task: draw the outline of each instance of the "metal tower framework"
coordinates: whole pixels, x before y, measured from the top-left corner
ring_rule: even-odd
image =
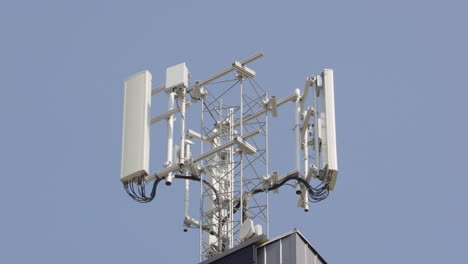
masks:
[[[246,65],[262,57],[262,52],[241,61],[234,61],[232,66],[203,80],[188,84],[189,73],[184,63],[168,68],[166,74],[166,83],[151,89],[151,74],[147,71],[127,78],[125,89],[124,126],[121,181],[129,195],[138,202],[151,202],[155,197],[158,183],[164,180],[167,186],[175,179],[185,179],[184,214],[184,232],[193,227],[200,230],[200,261],[216,255],[255,235],[263,234],[263,226],[269,235],[269,191],[277,192],[278,188],[292,180],[299,198],[297,205],[308,211],[310,202],[317,202],[326,198],[329,191],[334,189],[337,173],[333,83],[333,71],[325,69],[322,75],[307,77],[303,91],[296,89],[294,93],[280,100],[268,94],[255,80],[256,73]],[[277,117],[279,107],[291,101],[295,106],[294,126],[295,148],[295,159],[294,170],[280,177],[276,171],[269,171],[268,134],[268,115]],[[162,121],[166,121],[167,132],[166,159],[161,170],[153,174],[149,174],[149,126]],[[166,112],[154,118],[149,117],[151,97],[165,91],[168,97],[168,107]],[[199,220],[189,215],[190,187],[189,181],[200,181]],[[187,129],[188,109],[194,103],[199,103],[199,115],[200,125],[198,129]],[[175,115],[180,115],[180,138],[174,142],[177,134],[174,130]],[[313,96],[313,106],[307,107],[306,102],[311,89]],[[152,182],[153,186],[148,196],[145,185]],[[199,145],[199,154],[194,156],[195,144]],[[313,186],[312,181],[320,183]]]
[[[268,192],[252,197],[250,206],[243,205],[242,194],[263,186],[263,181],[268,174],[267,141],[268,137],[267,122],[267,115],[257,116],[253,114],[263,110],[268,99],[266,93],[252,78],[237,71],[234,79],[224,80],[204,86],[207,92],[206,98],[202,100],[202,109],[201,114],[203,143],[212,149],[232,141],[237,137],[252,147],[250,150],[232,146],[202,161],[206,174],[206,179],[210,185],[203,185],[200,194],[202,198],[201,211],[202,226],[210,232],[201,232],[200,244],[201,256],[205,258],[214,255],[232,247],[240,241],[239,234],[242,219],[249,218],[253,221],[269,228],[268,209]],[[238,208],[246,208],[237,214]],[[217,190],[217,196],[215,193],[210,184]],[[253,118],[245,118],[249,116]]]

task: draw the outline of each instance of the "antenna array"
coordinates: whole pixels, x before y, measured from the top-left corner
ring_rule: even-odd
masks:
[[[326,68],[321,75],[308,77],[303,90],[296,89],[291,95],[279,100],[274,96],[269,95],[255,80],[256,72],[246,66],[264,55],[259,53],[242,61],[236,61],[229,67],[201,81],[197,81],[189,86],[189,72],[184,62],[166,70],[166,83],[151,89],[151,74],[147,71],[128,78],[125,84],[124,122],[121,181],[128,194],[137,202],[151,202],[155,197],[158,184],[163,181],[170,186],[174,179],[185,179],[184,210],[184,232],[191,228],[198,228],[200,232],[200,260],[216,255],[255,235],[261,234],[264,226],[269,234],[268,191],[276,191],[288,182],[293,184],[299,197],[298,206],[309,211],[309,203],[324,200],[335,186],[337,170],[334,105],[333,71]],[[295,108],[294,124],[295,152],[294,170],[280,177],[277,171],[270,171],[268,152],[268,112],[273,117],[277,117],[279,108],[291,101]],[[166,159],[162,168],[157,173],[149,174],[149,133],[151,124],[165,121],[167,129]],[[198,220],[189,215],[190,181],[200,182],[200,213]],[[166,112],[154,118],[150,119],[151,96],[165,92],[168,97],[168,107]],[[188,110],[199,113],[200,128],[187,128]],[[175,137],[174,124],[176,115],[180,116],[180,138],[174,143]],[[310,92],[312,96],[312,106],[306,105]],[[152,187],[148,196],[145,185],[152,183]],[[193,155],[196,145],[199,145],[199,155]],[[199,103],[198,111],[192,106]],[[319,183],[313,186],[312,181]]]

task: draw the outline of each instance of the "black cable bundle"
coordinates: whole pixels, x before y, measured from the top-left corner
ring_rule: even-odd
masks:
[[[244,211],[246,211],[248,207],[248,201],[250,197],[258,193],[274,190],[289,182],[287,181],[295,180],[307,188],[309,195],[309,202],[315,203],[323,200],[327,198],[329,194],[328,181],[324,181],[321,185],[314,187],[309,184],[304,178],[300,177],[297,171],[281,179],[278,183],[274,184],[268,188],[258,188],[246,193],[243,195],[244,199],[243,203],[244,205]],[[146,197],[146,188],[143,182],[144,178],[141,178],[136,181],[124,184],[124,188],[129,196],[137,202],[146,203],[151,202],[155,198],[156,194],[157,186],[162,179],[157,177],[154,182],[150,195]],[[185,179],[197,181],[201,181],[200,177],[192,175],[174,175],[174,178],[179,179]],[[220,202],[219,195],[217,191],[210,183],[203,179],[203,183],[209,186],[213,191],[218,202]],[[238,210],[240,206],[240,201],[233,207]]]
[[[149,196],[146,195],[146,188],[144,182],[144,178],[140,178],[135,181],[128,183],[124,184],[124,188],[128,195],[134,200],[141,203],[146,203],[150,202],[155,198],[156,194],[157,187],[162,178],[156,177],[151,192]],[[185,179],[197,181],[201,181],[199,177],[191,175],[189,176],[183,175],[179,175],[175,174],[173,178],[180,179]],[[216,189],[207,181],[203,179],[203,183],[209,186],[213,190],[217,200],[220,201],[218,193]]]
[[[248,203],[250,197],[258,193],[274,190],[286,184],[288,181],[295,180],[306,187],[308,191],[309,195],[309,202],[315,203],[323,200],[327,198],[329,193],[328,185],[328,181],[324,182],[320,185],[316,187],[311,186],[304,178],[300,177],[298,172],[296,171],[281,179],[278,183],[274,184],[268,188],[258,188],[244,194],[243,203],[243,209],[244,221],[247,217]],[[239,210],[240,206],[240,201],[238,201],[234,208]]]
[[[142,203],[147,203],[152,201],[156,195],[157,184],[162,180],[158,178],[154,181],[150,196],[146,196],[146,188],[144,183],[143,182],[143,178],[142,178],[135,181],[124,184],[124,188],[129,196],[136,201]]]

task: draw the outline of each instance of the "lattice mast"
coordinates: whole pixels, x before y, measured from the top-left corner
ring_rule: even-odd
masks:
[[[253,73],[247,76],[238,70],[232,80],[223,81],[224,85],[229,84],[224,90],[219,87],[206,87],[208,94],[202,103],[203,107],[202,115],[202,138],[205,138],[204,142],[212,149],[236,140],[242,145],[228,147],[203,161],[206,174],[206,180],[217,189],[220,201],[208,184],[203,186],[201,194],[203,198],[202,209],[202,226],[208,227],[211,232],[204,232],[201,244],[202,256],[207,257],[232,247],[239,239],[240,221],[249,215],[251,220],[268,227],[267,199],[265,195],[252,198],[252,207],[244,206],[242,197],[244,192],[249,192],[261,186],[267,172],[266,143],[266,137],[268,132],[266,128],[266,115],[256,117],[249,119],[244,118],[264,108],[264,104],[267,99],[266,94],[258,85],[248,79],[253,77]],[[216,235],[219,228],[220,235]],[[246,208],[240,211],[239,208]],[[248,81],[248,85],[243,84]]]
[[[246,65],[263,56],[261,52],[240,62],[236,61],[230,67],[201,81],[188,85],[189,72],[184,62],[167,69],[165,84],[151,89],[151,74],[147,71],[127,78],[125,89],[124,127],[121,180],[128,194],[138,202],[148,202],[154,199],[158,183],[164,180],[167,186],[175,179],[185,179],[184,208],[184,232],[191,228],[198,228],[200,232],[200,260],[216,255],[255,235],[261,234],[264,226],[269,233],[268,191],[276,191],[291,180],[299,197],[298,206],[308,211],[310,202],[322,201],[334,187],[337,171],[333,87],[333,71],[326,68],[321,75],[308,77],[303,91],[297,89],[291,95],[279,100],[267,93],[255,80],[256,73]],[[289,102],[294,103],[295,111],[294,121],[295,155],[294,170],[280,178],[277,171],[269,172],[268,155],[268,115],[278,117],[278,108]],[[166,120],[166,158],[162,170],[149,175],[149,125]],[[151,96],[165,91],[168,97],[168,111],[150,120]],[[200,181],[199,220],[189,215],[190,181]],[[188,109],[198,113],[200,122],[199,130],[187,127]],[[174,140],[176,134],[174,130],[175,115],[179,115],[180,125],[179,140]],[[308,90],[312,90],[313,106],[307,107]],[[151,194],[146,194],[145,185],[152,182]],[[199,155],[193,155],[195,144],[199,146]],[[201,106],[198,110],[191,107],[196,102]],[[312,180],[319,182],[317,186],[312,186]]]

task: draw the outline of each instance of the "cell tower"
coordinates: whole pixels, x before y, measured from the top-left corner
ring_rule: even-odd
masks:
[[[121,180],[127,193],[136,201],[146,203],[155,199],[158,184],[163,181],[170,186],[174,179],[185,179],[184,208],[185,216],[183,220],[184,232],[193,227],[200,230],[200,261],[219,254],[252,237],[263,233],[263,227],[269,233],[268,195],[270,191],[277,192],[285,183],[294,184],[299,206],[308,211],[310,202],[317,202],[326,198],[335,185],[338,170],[337,163],[335,128],[333,71],[327,68],[319,75],[307,77],[303,91],[297,89],[290,95],[280,100],[266,92],[255,80],[256,72],[246,66],[264,55],[260,53],[241,61],[234,61],[231,66],[203,80],[189,84],[190,74],[184,62],[166,69],[166,83],[153,88],[151,72],[147,71],[129,77],[125,83]],[[281,175],[269,165],[268,138],[269,115],[276,119],[280,107],[290,102],[294,105],[295,163],[288,174]],[[166,158],[155,173],[150,173],[149,166],[150,126],[159,122],[166,122],[167,127]],[[189,181],[200,182],[199,217],[189,215]],[[168,96],[167,112],[151,119],[151,97],[162,93]],[[199,120],[197,127],[188,128],[188,121]],[[176,114],[180,124],[180,132],[174,131]],[[153,183],[149,194],[145,187]]]

